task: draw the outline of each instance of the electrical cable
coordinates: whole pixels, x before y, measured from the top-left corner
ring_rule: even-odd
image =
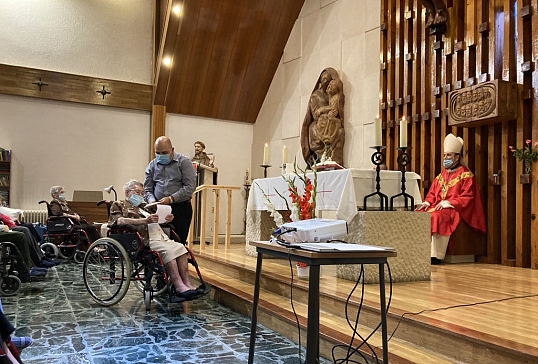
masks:
[[[415,313],[411,312],[407,312],[401,315],[397,325],[392,333],[388,339],[389,342],[396,332],[405,315],[406,316],[413,316],[428,312],[433,312],[452,309],[455,308],[476,306],[493,303],[496,303],[515,299],[530,298],[538,297],[538,294],[530,294],[528,295],[516,296],[499,299],[478,302],[466,304],[461,304],[452,306],[442,307],[434,309],[426,309]]]
[[[382,321],[374,328],[366,338],[363,338],[357,331],[359,316],[363,305],[364,291],[364,268],[361,264],[361,271],[358,279],[348,297],[346,301],[346,306],[345,310],[347,323],[353,329],[353,334],[348,349],[348,354],[345,358],[339,359],[335,359],[334,352],[337,347],[346,347],[346,345],[335,345],[332,351],[333,361],[335,364],[346,363],[359,363],[357,360],[350,360],[352,355],[357,354],[361,356],[365,363],[370,363],[359,349],[364,345],[366,345],[372,354],[372,358],[378,363],[379,359],[373,347],[367,341],[375,334],[382,324]],[[349,301],[359,282],[362,274],[363,277],[361,297],[355,323],[355,327],[351,326],[348,315],[348,307]],[[390,267],[387,261],[386,265],[389,279],[389,295],[385,313],[389,310],[392,298],[393,287],[392,286],[392,277]],[[351,350],[355,334],[363,341],[359,345]]]

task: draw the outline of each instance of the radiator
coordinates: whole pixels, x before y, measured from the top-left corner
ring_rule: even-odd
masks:
[[[41,224],[45,224],[48,217],[48,215],[47,210],[23,210],[22,216],[22,220],[27,223],[33,223],[37,222]]]

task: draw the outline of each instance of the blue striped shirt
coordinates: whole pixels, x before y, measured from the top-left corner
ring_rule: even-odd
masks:
[[[196,172],[190,159],[183,155],[175,152],[169,164],[158,164],[155,158],[149,163],[145,173],[144,189],[146,202],[151,203],[168,196],[172,196],[175,202],[183,202],[190,199],[196,187]]]

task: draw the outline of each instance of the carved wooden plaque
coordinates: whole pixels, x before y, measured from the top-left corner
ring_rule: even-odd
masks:
[[[452,126],[465,127],[473,127],[505,121],[517,119],[517,84],[512,82],[504,81],[496,79],[491,81],[454,91],[449,93],[449,107],[448,124]]]

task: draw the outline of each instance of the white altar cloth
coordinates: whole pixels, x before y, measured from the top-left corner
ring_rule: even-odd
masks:
[[[328,210],[336,211],[336,218],[350,222],[357,213],[357,205],[351,170],[347,169],[341,170],[317,172],[317,187],[316,210]],[[282,176],[277,177],[253,180],[247,204],[247,213],[256,210],[267,210],[267,206],[264,203],[264,193],[274,206],[276,210],[287,210],[286,203],[291,207],[291,200],[289,197],[288,185]],[[295,179],[295,184],[298,188],[299,193],[302,195],[304,191],[304,185],[295,175],[291,174],[287,176]],[[308,173],[307,178],[314,179],[313,173]],[[281,195],[286,198],[286,202],[282,197],[278,195],[276,191]]]

